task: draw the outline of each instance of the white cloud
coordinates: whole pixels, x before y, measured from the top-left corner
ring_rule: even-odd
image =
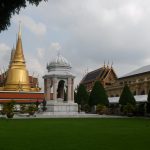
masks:
[[[37,56],[40,58],[44,58],[45,53],[45,49],[41,48],[37,48]]]
[[[7,66],[9,62],[10,56],[10,49],[11,49],[8,45],[4,43],[0,43],[0,70],[3,70],[5,67],[5,69],[9,66]]]
[[[36,62],[30,63],[32,69],[36,68],[37,72],[42,72],[46,71],[46,63],[50,61],[56,57],[58,51],[71,62],[74,72],[77,76],[77,80],[79,81],[81,77],[82,72],[85,68],[89,67],[90,70],[95,69],[103,65],[104,60],[113,60],[115,65],[113,66],[118,69],[117,73],[120,75],[131,71],[139,66],[146,65],[150,63],[149,55],[150,56],[149,50],[150,48],[150,20],[149,18],[150,14],[150,10],[149,8],[150,4],[150,0],[127,0],[123,1],[119,0],[84,0],[80,1],[70,0],[51,0],[46,3],[43,3],[37,7],[29,6],[24,12],[20,14],[20,17],[15,17],[15,21],[17,22],[22,19],[24,26],[37,35],[43,35],[47,32],[46,36],[43,36],[39,42],[37,37],[33,38],[32,35],[27,37],[30,42],[33,51],[32,55],[36,53],[37,54],[31,57],[36,59],[27,60]],[[37,15],[39,20],[49,26],[46,27],[42,22],[43,28],[40,24],[35,18],[37,19]],[[30,47],[29,42],[27,42],[29,48]]]
[[[39,59],[35,57],[33,58],[32,56],[28,56],[27,59],[27,68],[31,76],[32,74],[34,77],[38,77],[39,81],[40,88],[41,86],[43,91],[44,84],[43,79],[44,78],[42,78],[45,73],[45,65],[43,65],[43,62],[39,60]]]
[[[10,51],[10,47],[4,43],[0,43],[0,52],[7,52],[9,49]]]
[[[45,34],[47,29],[46,30],[46,25],[45,24],[40,22],[36,22],[35,20],[30,17],[25,15],[20,15],[22,16],[18,16],[14,17],[14,19],[17,25],[19,21],[21,21],[23,25],[27,28],[33,33],[39,36],[44,35]]]
[[[128,3],[119,8],[119,13],[123,16],[121,17],[126,17],[127,19],[131,19],[129,20],[134,22],[132,23],[138,23],[142,19],[144,15],[144,11],[142,7],[140,6],[141,5],[135,2],[133,2],[135,3],[131,2],[129,3]]]
[[[61,46],[59,42],[52,42],[50,45],[49,50],[52,51],[57,51],[61,50]]]

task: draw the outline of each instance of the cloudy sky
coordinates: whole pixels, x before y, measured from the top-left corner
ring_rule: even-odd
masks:
[[[29,6],[21,11],[19,15],[13,16],[11,20],[11,26],[5,31],[0,34],[0,69],[7,68],[11,49],[16,42],[16,34],[18,30],[19,19],[22,23],[22,33],[23,47],[28,69],[30,73],[39,76],[41,85],[43,88],[42,76],[47,73],[46,64],[56,57],[58,50],[72,65],[72,70],[76,75],[76,84],[80,81],[83,75],[86,70],[90,71],[103,66],[104,61],[111,63],[113,61],[115,70],[118,76],[121,76],[142,66],[150,64],[150,1],[148,0],[95,0],[48,0],[48,2],[43,2],[37,7],[29,5]]]

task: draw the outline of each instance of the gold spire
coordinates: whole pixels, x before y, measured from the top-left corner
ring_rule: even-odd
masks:
[[[21,23],[19,26],[18,39],[16,45],[16,50],[12,61],[15,62],[21,62],[25,63],[25,59],[24,58],[22,45],[21,34]]]
[[[14,51],[14,55],[11,62],[9,66],[6,82],[4,90],[13,91],[19,91],[20,89],[19,87],[21,86],[21,90],[24,91],[30,91],[31,89],[29,82],[29,77],[28,72],[26,68],[24,56],[23,52],[21,36],[21,24],[19,24],[18,40],[17,41],[16,46],[16,50]]]

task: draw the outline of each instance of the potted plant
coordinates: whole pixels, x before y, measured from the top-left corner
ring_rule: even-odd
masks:
[[[29,114],[30,115],[34,115],[35,111],[37,110],[36,105],[32,104],[31,103],[28,107],[27,111]]]
[[[96,107],[96,112],[100,115],[104,114],[106,110],[106,106],[101,104],[98,104]]]
[[[25,104],[21,104],[23,105],[20,105],[20,113],[22,113],[23,114],[27,112],[27,109]]]
[[[128,104],[124,106],[123,109],[124,114],[130,117],[132,117],[135,110],[135,106],[129,103],[126,103]]]
[[[2,103],[2,108],[1,113],[2,115],[6,115],[5,107],[6,103],[4,103],[3,105]]]
[[[6,114],[8,118],[13,118],[14,114],[15,106],[15,100],[14,102],[13,100],[9,102],[4,104],[3,107],[3,111],[2,109],[3,113],[5,113]]]

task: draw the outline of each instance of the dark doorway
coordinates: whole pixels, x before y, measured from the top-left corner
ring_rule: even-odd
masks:
[[[58,84],[57,94],[57,98],[61,98],[64,99],[64,85],[65,81],[61,80],[60,80]]]

